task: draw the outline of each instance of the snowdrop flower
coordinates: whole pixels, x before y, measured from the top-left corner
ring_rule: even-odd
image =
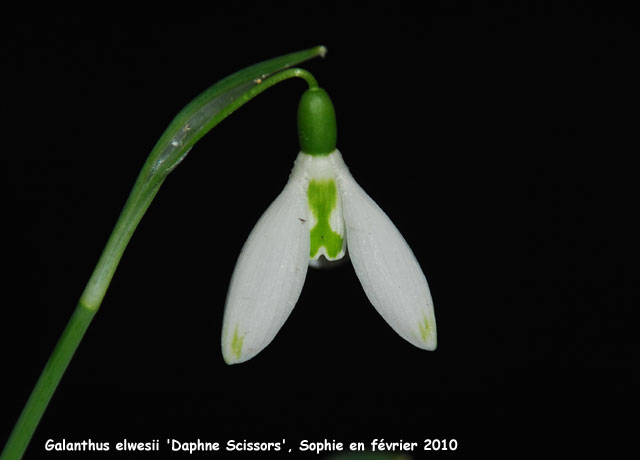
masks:
[[[428,350],[436,349],[436,325],[432,301],[426,279],[408,244],[388,217],[355,181],[336,147],[336,128],[334,108],[328,95],[322,88],[312,88],[303,93],[298,110],[298,125],[301,150],[284,189],[255,225],[242,250],[234,271],[227,296],[222,331],[222,354],[228,364],[240,363],[252,358],[269,344],[288,318],[300,295],[309,265],[318,264],[319,258],[334,261],[344,258],[347,248],[356,273],[369,300],[379,313],[400,336],[417,347]]]

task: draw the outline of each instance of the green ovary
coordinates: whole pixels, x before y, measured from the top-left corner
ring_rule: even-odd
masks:
[[[333,230],[330,225],[330,218],[331,214],[336,207],[338,197],[336,184],[333,179],[323,181],[311,180],[307,190],[309,208],[316,219],[316,224],[310,231],[310,258],[314,259],[321,247],[325,248],[327,257],[331,259],[335,259],[341,251],[343,244],[343,240],[342,236]]]

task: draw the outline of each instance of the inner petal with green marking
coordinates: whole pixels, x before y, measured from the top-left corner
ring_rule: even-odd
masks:
[[[309,181],[307,193],[309,210],[309,216],[313,218],[310,224],[310,259],[315,260],[323,254],[328,260],[336,260],[342,258],[345,252],[345,227],[335,179],[314,180]]]

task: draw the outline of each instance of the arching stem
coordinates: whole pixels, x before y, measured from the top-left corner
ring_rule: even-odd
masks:
[[[245,68],[220,81],[198,96],[177,115],[153,148],[138,177],[99,260],[68,323],[41,374],[0,456],[0,460],[18,460],[22,457],[63,375],[91,322],[99,308],[126,247],[136,228],[167,175],[181,162],[195,143],[211,129],[240,107],[267,89],[290,78],[303,78],[311,89],[317,87],[317,81],[308,71],[290,66],[317,56],[324,56],[327,50],[323,47],[317,47],[276,58]]]

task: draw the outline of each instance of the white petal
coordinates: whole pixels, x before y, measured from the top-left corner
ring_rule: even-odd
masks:
[[[355,181],[341,161],[336,165],[347,231],[347,240],[348,250],[356,273],[369,300],[380,314],[399,335],[417,347],[433,351],[437,346],[436,327],[433,305],[427,281],[413,253],[398,230],[388,217]]]
[[[300,295],[307,271],[309,255],[309,229],[307,219],[306,179],[294,169],[291,178],[283,191],[264,213],[252,231],[241,252],[234,271],[227,296],[222,331],[222,351],[225,361],[229,364],[244,362],[257,354],[271,342],[290,314]]]

